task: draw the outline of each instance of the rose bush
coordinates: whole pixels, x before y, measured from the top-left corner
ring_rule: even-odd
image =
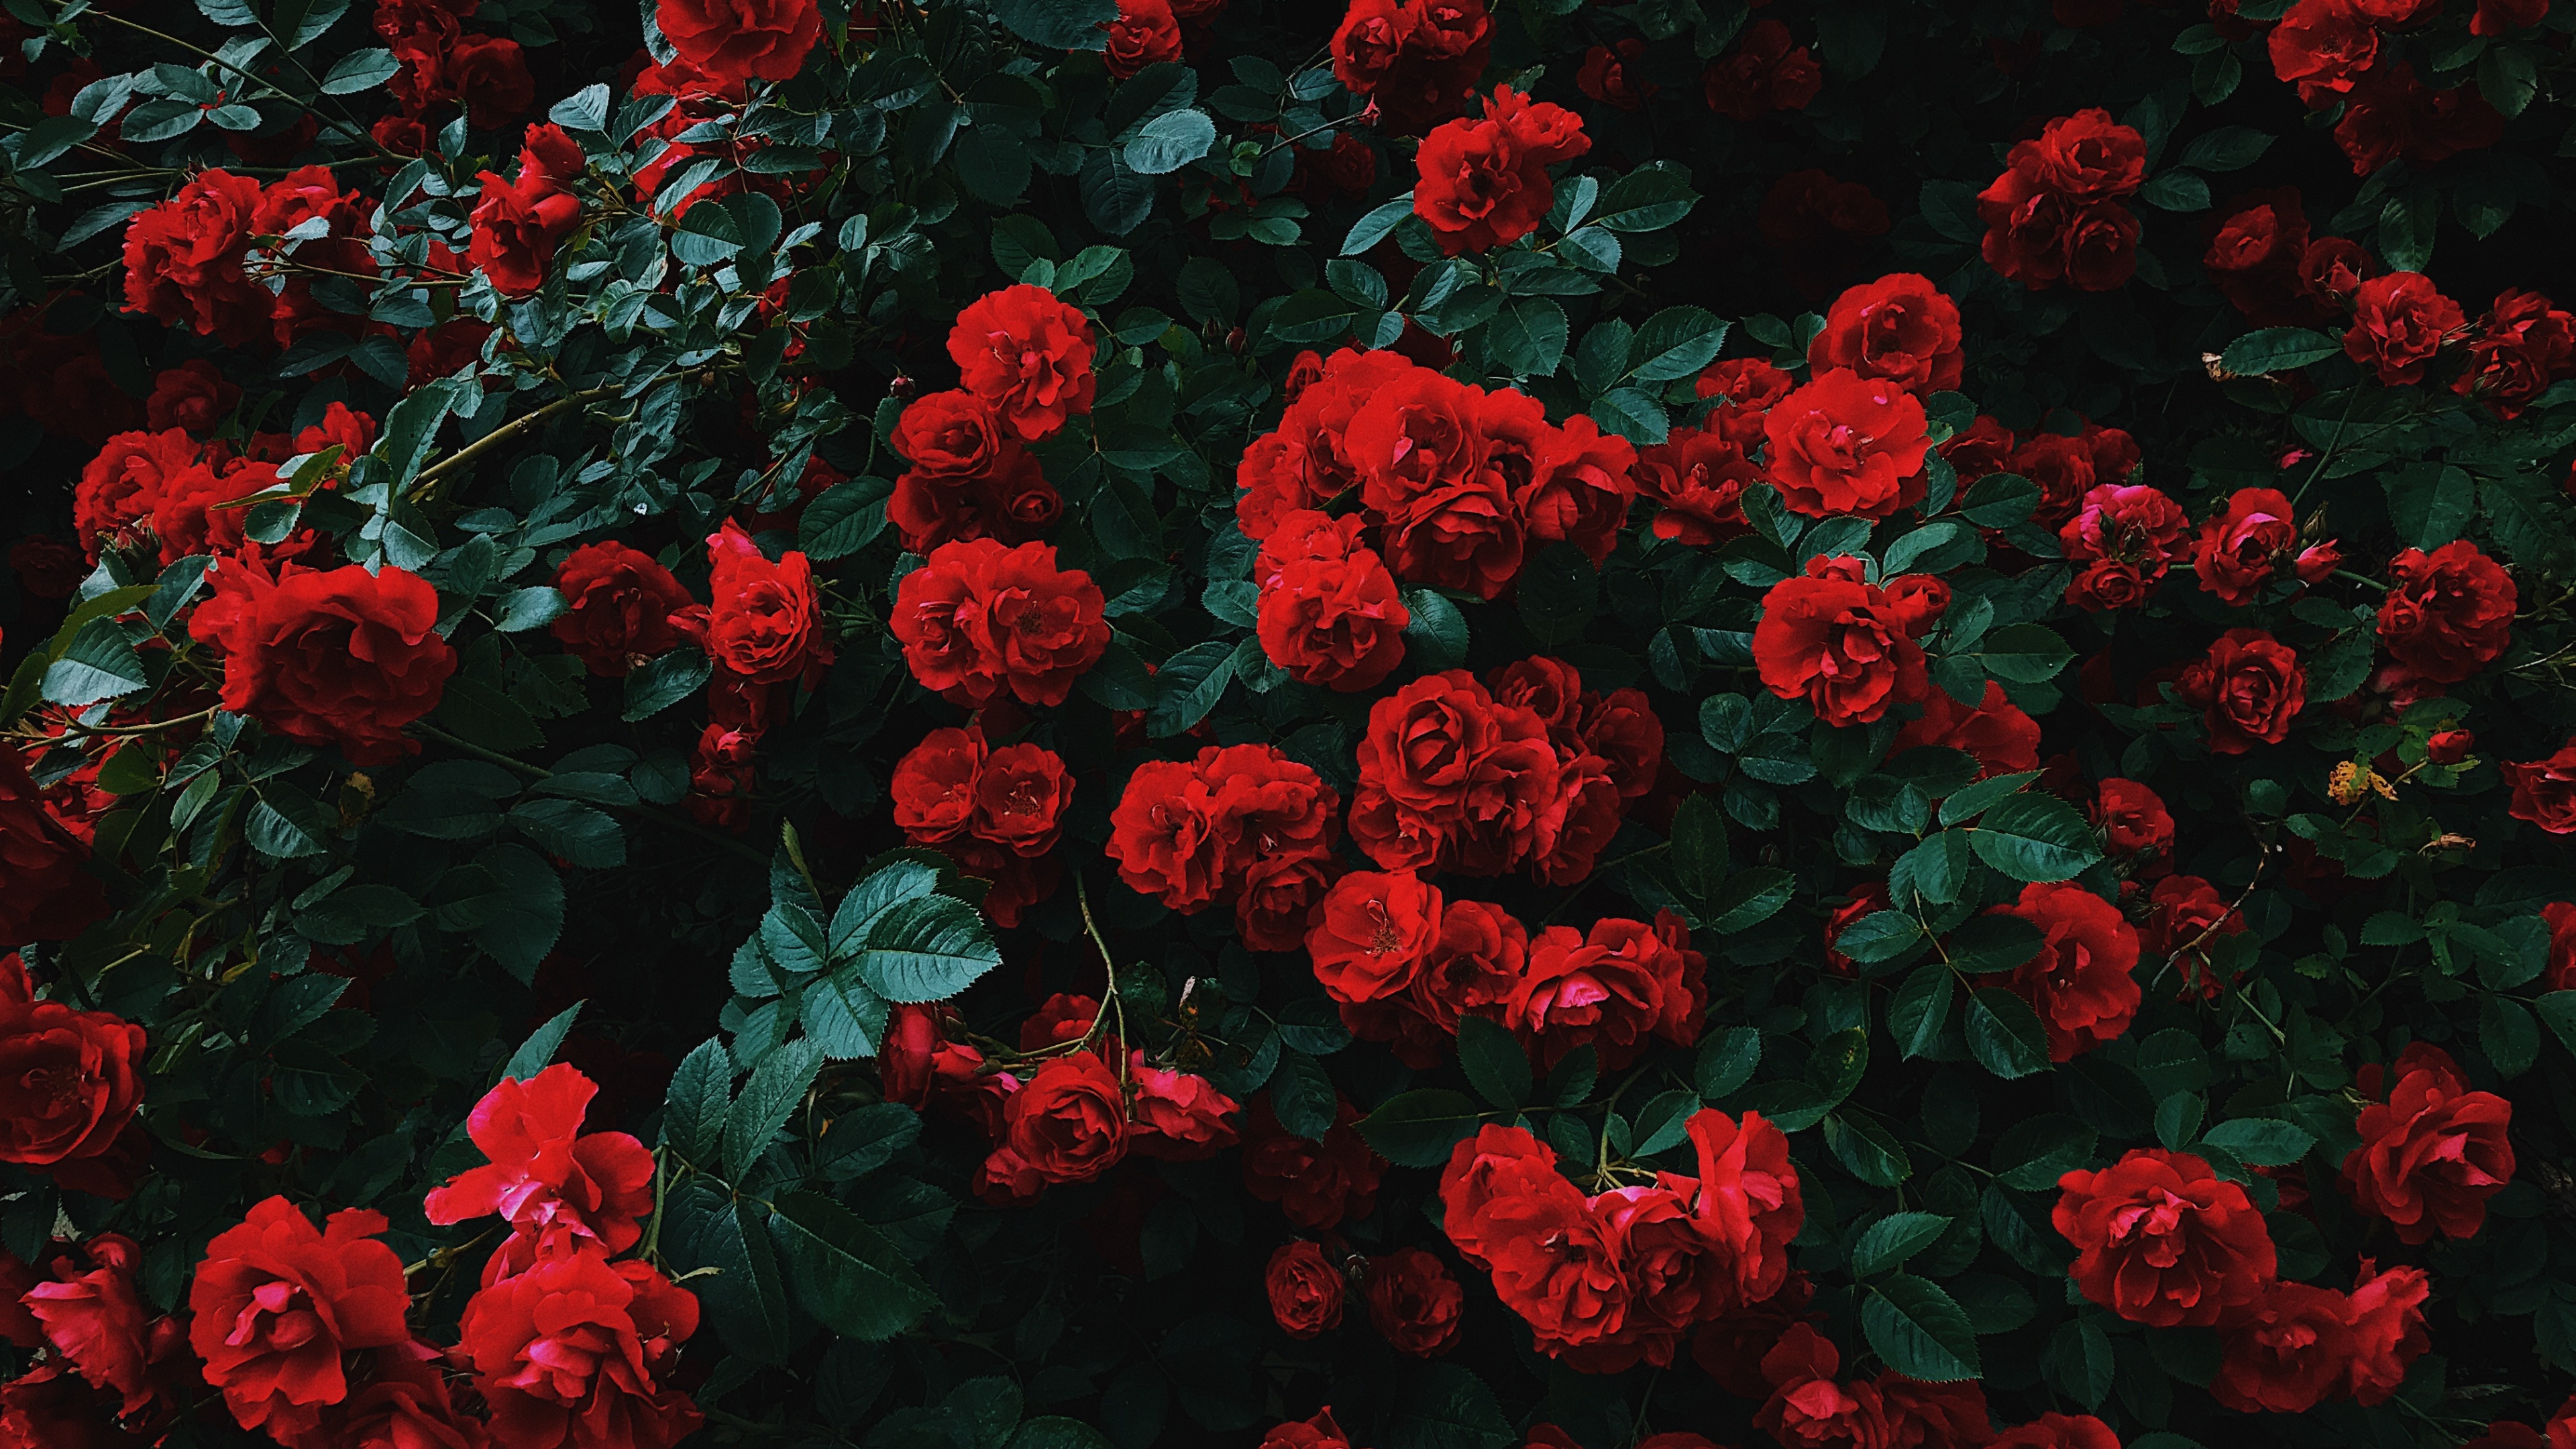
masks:
[[[559,0],[17,0],[0,20],[0,490],[0,1449],[279,1444],[287,1449],[1130,1449],[1208,1443],[1324,1449],[2172,1449],[2576,1446],[2576,317],[2562,302],[2576,12],[2543,0],[1653,0],[656,0],[639,8]]]

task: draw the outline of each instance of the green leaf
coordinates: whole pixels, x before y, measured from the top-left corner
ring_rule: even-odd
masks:
[[[1906,1181],[1912,1174],[1912,1164],[1903,1148],[1886,1129],[1867,1116],[1837,1112],[1827,1116],[1822,1123],[1825,1140],[1839,1162],[1860,1181],[1873,1187],[1892,1188]]]
[[[771,1233],[762,1220],[773,1215],[765,1208],[747,1199],[719,1205],[701,1224],[693,1248],[698,1262],[717,1271],[699,1282],[695,1289],[722,1343],[734,1353],[760,1363],[781,1363],[789,1352],[792,1312]]]
[[[491,1081],[495,1085],[504,1080],[528,1081],[549,1066],[581,1013],[585,1003],[577,1002],[532,1032],[512,1054]]]
[[[689,1164],[711,1165],[720,1149],[726,1113],[731,1102],[732,1062],[720,1039],[711,1037],[687,1054],[679,1064],[666,1091],[661,1140]]]
[[[1460,1063],[1473,1088],[1496,1108],[1515,1109],[1527,1103],[1533,1080],[1527,1053],[1517,1038],[1501,1025],[1483,1017],[1463,1016],[1458,1023],[1457,1042]]]
[[[1045,1415],[1023,1421],[1009,1439],[1006,1449],[1114,1449],[1112,1441],[1100,1431],[1075,1419],[1061,1416]]]
[[[1922,940],[1922,926],[1912,916],[1900,911],[1882,910],[1866,916],[1844,929],[1834,942],[1834,949],[1858,963],[1873,964],[1895,959]]]
[[[2401,542],[2428,551],[2461,537],[2467,523],[2475,516],[2477,499],[2474,481],[2466,471],[2456,466],[2425,461],[2394,469],[2383,475],[2390,517]]]
[[[1899,987],[1888,1005],[1888,1024],[1904,1058],[1914,1058],[1931,1052],[1939,1043],[1953,996],[1953,977],[1948,968],[1936,960],[1916,968]]]
[[[868,943],[869,935],[879,921],[899,903],[934,892],[940,875],[936,864],[922,860],[897,859],[870,873],[849,891],[834,912],[827,933],[827,954],[835,963],[851,959]]]
[[[1693,1082],[1701,1099],[1712,1102],[1730,1096],[1751,1079],[1761,1057],[1761,1033],[1752,1027],[1736,1026],[1712,1032],[1702,1039],[1695,1060]]]
[[[1757,866],[1731,874],[1710,902],[1711,916],[1707,927],[1721,936],[1742,932],[1770,918],[1786,905],[1795,887],[1795,876],[1779,867]]]
[[[481,923],[470,932],[476,945],[524,982],[532,982],[538,965],[560,937],[564,916],[564,892],[560,877],[545,860],[523,846],[504,844],[486,848],[475,860],[494,880],[504,883],[506,891],[488,905]]]
[[[1519,610],[1523,621],[1540,643],[1556,647],[1579,638],[1597,613],[1600,588],[1598,573],[1582,551],[1569,543],[1556,542],[1538,552],[1525,563],[1518,582]]]
[[[2092,826],[2072,806],[2050,795],[2025,793],[2013,795],[1986,810],[1968,834],[1979,857],[1988,865],[2014,879],[2027,882],[2052,882],[2069,880],[2103,857]]]
[[[1520,378],[1554,376],[1561,366],[1569,334],[1565,312],[1559,304],[1545,297],[1529,297],[1509,304],[1486,327],[1483,336],[1487,366],[1494,372]]]
[[[1867,1277],[1902,1266],[1907,1259],[1932,1243],[1950,1226],[1952,1218],[1929,1212],[1911,1211],[1892,1213],[1869,1226],[1851,1252],[1851,1268],[1854,1275]]]
[[[2228,344],[2221,354],[2220,368],[2243,376],[2261,376],[2295,369],[2342,353],[2342,340],[2320,331],[2293,327],[2273,327],[2251,332]]]
[[[1445,1165],[1453,1145],[1475,1132],[1484,1114],[1468,1096],[1449,1089],[1422,1089],[1398,1094],[1357,1124],[1363,1137],[1382,1157],[1399,1166],[1428,1168]]]
[[[864,1342],[883,1342],[916,1324],[938,1300],[887,1238],[831,1199],[807,1190],[780,1195],[769,1223],[784,1265],[789,1271],[796,1299],[810,1315],[836,1333]]]
[[[2053,1191],[2063,1173],[2081,1167],[2090,1159],[2097,1141],[2097,1131],[2074,1117],[2052,1113],[2029,1118],[2007,1129],[1997,1143],[1992,1158],[1997,1180],[2009,1187],[2026,1191]]]
[[[2576,1054],[2576,990],[2557,990],[2543,995],[2534,1004],[2541,1020],[2545,1021],[2567,1049]]]
[[[1998,679],[2021,683],[2042,683],[2054,678],[2073,657],[2073,651],[2058,634],[2041,624],[2025,623],[2008,626],[1990,633],[1978,655],[1986,670]]]
[[[2187,170],[2168,170],[2147,181],[2138,194],[2139,201],[2163,210],[2181,212],[2205,210],[2213,204],[2211,190],[2205,178]]]
[[[1924,1382],[1957,1382],[1981,1377],[1982,1370],[1973,1328],[1964,1310],[1942,1288],[1923,1278],[1899,1273],[1872,1285],[1861,1305],[1862,1326],[1873,1351],[1896,1372]]]
[[[2491,994],[2483,999],[2480,1010],[2480,1045],[2500,1075],[2510,1080],[2523,1074],[2536,1062],[2540,1046],[2539,1030],[2530,1011],[2514,999]]]
[[[1105,47],[1108,25],[1118,17],[1115,0],[992,0],[990,8],[995,18],[1014,33],[1041,46],[1059,50],[1098,51]]]
[[[2299,1161],[2315,1143],[2314,1135],[2292,1123],[2273,1119],[2248,1117],[2219,1122],[2207,1131],[2203,1140],[2252,1165],[2279,1166]]]
[[[2013,970],[2037,955],[2045,938],[2036,926],[2021,917],[2006,914],[1979,915],[1962,922],[1944,941],[1944,950],[1953,969],[1970,975]]]
[[[877,918],[856,961],[862,981],[887,1000],[901,1004],[949,1000],[1001,962],[1001,954],[977,908],[949,896],[927,895],[901,901]]]
[[[2270,134],[2248,126],[2219,127],[2196,138],[2182,152],[2178,164],[2203,171],[2226,172],[2241,169],[2262,157],[2274,139]]]
[[[1413,214],[1414,200],[1412,192],[1407,192],[1375,208],[1360,218],[1345,236],[1339,254],[1345,257],[1356,256],[1371,250]]]
[[[823,1065],[824,1055],[817,1045],[803,1038],[783,1043],[763,1057],[726,1115],[722,1138],[723,1163],[728,1179],[739,1181],[759,1158],[802,1101]]]
[[[1639,328],[1632,342],[1629,375],[1638,382],[1659,383],[1694,377],[1714,360],[1727,334],[1729,325],[1702,307],[1680,306],[1657,311]]]
[[[1282,1048],[1270,1084],[1273,1111],[1282,1128],[1309,1141],[1320,1142],[1336,1121],[1339,1100],[1333,1083],[1321,1063],[1304,1051]]]
[[[1944,800],[1940,815],[1944,825],[1955,826],[1971,820],[1998,802],[2020,792],[2039,777],[2039,771],[2028,771],[1995,776],[1969,784],[1955,791]]]
[[[1688,169],[1672,161],[1651,162],[1605,186],[1590,223],[1619,233],[1653,232],[1674,225],[1690,212],[1699,197],[1690,187]]]
[[[321,80],[320,89],[327,94],[338,95],[353,94],[373,89],[394,76],[399,69],[399,63],[388,48],[376,47],[352,52],[336,62]]]
[[[1437,1362],[1413,1369],[1401,1378],[1402,1387],[1388,1422],[1385,1443],[1389,1449],[1503,1449],[1518,1437],[1491,1390],[1470,1371],[1453,1363]]]
[[[623,865],[626,860],[625,836],[615,819],[600,809],[564,798],[535,798],[520,803],[509,811],[508,822],[542,849],[576,867],[602,869]]]
[[[712,676],[713,666],[707,654],[686,648],[666,653],[633,670],[625,677],[622,718],[629,723],[640,721],[700,692]]]
[[[1470,639],[1468,622],[1455,604],[1435,590],[1424,588],[1406,591],[1403,597],[1411,619],[1403,633],[1407,661],[1427,675],[1464,665]]]
[[[1163,112],[1146,121],[1127,143],[1123,155],[1127,167],[1144,176],[1166,175],[1206,155],[1218,139],[1215,124],[1205,112],[1193,109],[1177,109]]]
[[[112,617],[101,616],[83,623],[59,657],[46,667],[41,684],[42,697],[46,702],[79,708],[148,688],[148,675],[133,644]]]
[[[1159,738],[1188,733],[1213,710],[1235,678],[1237,646],[1233,641],[1208,641],[1188,647],[1166,660],[1155,677],[1157,696],[1147,719],[1149,733]]]
[[[1947,829],[1927,837],[1900,857],[1890,873],[1889,888],[1892,899],[1909,902],[1917,894],[1932,904],[1946,904],[1955,901],[1974,867],[1974,853],[1967,829]]]
[[[1966,1031],[1971,1055],[1992,1074],[2011,1080],[2046,1070],[2050,1062],[2046,1030],[2028,1003],[2012,993],[1994,987],[1973,992],[1966,1007]]]

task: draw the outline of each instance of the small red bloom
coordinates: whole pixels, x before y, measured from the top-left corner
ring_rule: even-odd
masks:
[[[2214,1325],[2241,1317],[2276,1277],[2276,1254],[2266,1226],[2241,1186],[2218,1179],[2202,1158],[2144,1147],[2132,1150],[2110,1168],[2067,1172],[2060,1180],[2061,1196],[2052,1213],[2055,1228],[2079,1251],[2070,1273],[2085,1296],[2134,1322],[2160,1327]]]
[[[1320,1247],[1311,1241],[1299,1240],[1282,1245],[1271,1255],[1264,1275],[1269,1306],[1279,1327],[1293,1338],[1308,1339],[1340,1324],[1346,1290],[1341,1273],[1329,1263]]]

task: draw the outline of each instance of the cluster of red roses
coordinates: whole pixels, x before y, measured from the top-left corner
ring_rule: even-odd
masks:
[[[2420,383],[2444,349],[2458,347],[2465,355],[2449,386],[2459,395],[2479,401],[2499,418],[2511,420],[2553,383],[2576,375],[2576,315],[2555,307],[2544,294],[2516,289],[2506,289],[2473,327],[2460,304],[2442,294],[2428,276],[2399,271],[2360,282],[2351,295],[2352,321],[2344,337],[2344,352],[2357,363],[2370,367],[2383,385],[2394,387]]]
[[[1354,872],[1339,879],[1317,907],[1305,939],[1316,976],[1357,1036],[1390,1044],[1398,1058],[1420,1070],[1435,1065],[1465,1016],[1492,1021],[1510,1029],[1542,1066],[1551,1067],[1577,1047],[1592,1046],[1609,1069],[1628,1066],[1658,1038],[1686,1047],[1698,1039],[1707,1001],[1704,954],[1689,948],[1687,927],[1667,911],[1650,924],[1621,918],[1600,918],[1586,931],[1551,925],[1534,934],[1502,908],[1483,901],[1452,900],[1411,873]]]
[[[1237,523],[1248,538],[1266,542],[1293,513],[1322,510],[1355,489],[1379,554],[1398,579],[1495,598],[1516,578],[1533,544],[1570,541],[1598,564],[1609,557],[1636,491],[1634,446],[1578,415],[1552,426],[1540,402],[1518,391],[1463,384],[1394,352],[1342,349],[1320,363],[1307,353],[1292,371],[1290,401],[1277,428],[1252,441],[1239,465]]]
[[[1796,44],[1788,27],[1779,19],[1763,18],[1748,24],[1732,52],[1712,63],[1702,78],[1702,97],[1710,110],[1742,122],[1751,123],[1774,111],[1804,110],[1822,90],[1823,72],[1807,48]]]
[[[879,1069],[887,1098],[918,1107],[936,1106],[973,1123],[994,1145],[976,1176],[978,1194],[997,1205],[1032,1201],[1049,1185],[1095,1181],[1131,1154],[1166,1161],[1201,1161],[1236,1143],[1239,1105],[1198,1074],[1154,1065],[1143,1050],[1126,1048],[1101,1016],[1102,1002],[1087,995],[1057,993],[1020,1027],[1021,1070],[1004,1068],[976,1046],[949,1038],[955,1022],[938,1007],[898,1006],[889,1023]]]
[[[2503,137],[2505,118],[2475,87],[2459,86],[2436,90],[2419,81],[2413,64],[2395,54],[2403,34],[2439,17],[2443,0],[2300,0],[2281,15],[2266,41],[2276,77],[2295,86],[2301,102],[2315,112],[2341,111],[2332,132],[2358,175],[2367,175],[2398,158],[2420,167],[2493,145]],[[2469,31],[2480,37],[2500,36],[2537,25],[2547,16],[2548,0],[2477,0]],[[2241,33],[2252,33],[2244,21],[2237,21]]]
[[[989,749],[979,726],[931,730],[897,765],[889,788],[895,822],[911,843],[941,850],[972,875],[992,882],[982,908],[998,926],[1013,927],[1027,907],[1051,895],[1061,880],[1062,867],[1053,854],[1075,786],[1060,757],[1045,747],[1023,741]]]
[[[2048,122],[2037,137],[2017,142],[2006,155],[2007,169],[1977,197],[1978,213],[1987,230],[1981,244],[1983,257],[1998,273],[2035,291],[2065,281],[2085,291],[2108,291],[2123,285],[2135,271],[2140,223],[2120,199],[2139,191],[2145,180],[2146,146],[2140,131],[2115,122],[2106,110],[2091,108]]]
[[[335,330],[354,336],[393,336],[390,325],[332,312],[312,294],[310,274],[295,274],[294,266],[373,279],[379,270],[367,242],[372,233],[364,197],[356,191],[342,193],[328,167],[302,166],[267,185],[217,168],[199,172],[168,199],[137,214],[124,232],[125,308],[240,348],[268,340],[283,348],[316,331]],[[286,278],[275,292],[262,281],[272,274]]]
[[[1293,1338],[1310,1339],[1341,1324],[1347,1278],[1360,1284],[1371,1326],[1397,1351],[1428,1359],[1446,1351],[1456,1343],[1464,1304],[1463,1288],[1435,1256],[1410,1246],[1385,1255],[1365,1258],[1346,1254],[1339,1268],[1319,1244],[1299,1238],[1275,1250],[1265,1270],[1265,1287],[1275,1322]]]
[[[1419,179],[1413,193],[1413,210],[1430,228],[1433,241],[1444,256],[1483,252],[1515,241],[1535,230],[1554,204],[1554,184],[1546,168],[1587,153],[1591,145],[1578,115],[1552,103],[1538,102],[1504,84],[1484,103],[1482,120],[1453,119],[1432,130],[1416,152]]]
[[[2429,1344],[2421,1322],[2430,1283],[2421,1269],[2403,1266],[2380,1272],[2365,1258],[2351,1293],[2280,1279],[2270,1231],[2243,1186],[2220,1177],[2198,1156],[2142,1147],[2100,1171],[2078,1170],[2064,1174],[2052,1222],[2079,1253],[2069,1272],[2083,1295],[2128,1320],[2153,1326],[2216,1328],[2223,1356],[2209,1389],[2221,1404],[2242,1411],[2302,1412],[2329,1397],[2349,1397],[2369,1405],[2387,1400]]]
[[[1458,112],[1482,75],[1491,54],[1493,23],[1483,0],[1353,0],[1329,41],[1334,75],[1347,91],[1368,98],[1386,129],[1398,134],[1415,134]]]
[[[519,43],[505,36],[464,33],[461,24],[479,9],[479,0],[377,0],[371,23],[399,65],[386,87],[400,108],[376,121],[370,131],[376,143],[394,155],[418,156],[428,149],[430,135],[440,122],[437,113],[451,103],[461,103],[468,124],[479,130],[501,130],[525,114],[535,102],[535,87]]]
[[[1367,521],[1356,513],[1336,519],[1312,510],[1295,510],[1281,518],[1258,552],[1254,580],[1259,588],[1257,632],[1267,657],[1296,680],[1346,693],[1376,688],[1404,658],[1403,632],[1413,620],[1392,575],[1375,551],[1360,543]]]
[[[1191,761],[1147,760],[1131,774],[1111,815],[1107,853],[1126,885],[1185,915],[1219,902],[1230,903],[1245,944],[1258,950],[1291,950],[1303,939],[1309,914],[1340,868],[1330,852],[1340,829],[1339,795],[1315,771],[1267,744],[1204,747]]]
[[[1020,284],[986,295],[961,311],[948,339],[948,352],[960,369],[962,387],[916,398],[905,406],[894,431],[893,447],[911,466],[897,478],[887,511],[907,550],[926,554],[948,542],[992,538],[1014,546],[1043,536],[1062,512],[1062,500],[1026,447],[1060,432],[1069,417],[1088,413],[1097,388],[1092,366],[1096,340],[1088,317],[1041,286]]]
[[[1494,669],[1483,683],[1461,669],[1423,676],[1374,703],[1357,754],[1359,780],[1349,820],[1354,840],[1383,870],[1443,870],[1490,877],[1526,866],[1544,883],[1565,884],[1587,877],[1633,801],[1653,789],[1662,762],[1663,727],[1641,690],[1622,689],[1605,696],[1584,690],[1578,671],[1558,659],[1538,656]]]
[[[581,221],[581,200],[570,187],[587,173],[588,161],[579,144],[551,122],[527,127],[515,178],[505,179],[491,170],[478,173],[480,192],[471,217],[470,261],[504,296],[526,296],[542,287],[555,252]]]
[[[137,1287],[141,1251],[115,1233],[56,1245],[41,1269],[0,1254],[0,1335],[44,1357],[0,1391],[0,1444],[16,1449],[153,1443],[195,1405],[199,1383],[215,1388],[233,1421],[292,1449],[393,1445],[438,1449],[665,1449],[698,1427],[697,1409],[666,1375],[699,1318],[696,1298],[638,1259],[614,1260],[641,1240],[638,1218],[653,1211],[653,1158],[631,1135],[579,1132],[595,1086],[570,1066],[553,1066],[529,1081],[504,1080],[474,1109],[467,1131],[490,1160],[427,1194],[429,1220],[443,1224],[498,1213],[512,1233],[492,1254],[461,1321],[459,1345],[443,1352],[413,1338],[403,1264],[382,1238],[386,1216],[364,1208],[334,1212],[320,1230],[286,1197],[269,1197],[210,1243],[190,1282],[187,1318],[151,1315]],[[448,1368],[470,1375],[471,1396],[451,1385]]]
[[[150,1138],[134,1117],[142,1097],[147,1041],[144,1029],[109,1012],[77,1009],[59,1001],[39,1000],[21,958],[13,950],[0,957],[0,1107],[0,1160],[35,1170],[68,1189],[120,1200],[128,1195],[149,1154]],[[8,899],[17,895],[17,881],[0,893],[0,944],[23,944],[27,922],[12,918]],[[84,874],[90,905],[103,910],[95,882]],[[17,832],[0,833],[0,851],[6,851]],[[0,859],[14,873],[18,858],[9,852]],[[86,923],[86,909],[60,924]],[[0,794],[0,817],[12,808]],[[15,760],[15,751],[0,751],[0,759]]]
[[[1753,1112],[1739,1121],[1713,1109],[1701,1109],[1686,1124],[1699,1166],[1697,1177],[1658,1171],[1648,1183],[1609,1184],[1589,1197],[1558,1171],[1555,1152],[1523,1128],[1488,1124],[1455,1148],[1439,1182],[1443,1230],[1467,1260],[1490,1273],[1497,1296],[1532,1327],[1535,1348],[1587,1372],[1615,1372],[1644,1361],[1667,1366],[1686,1334],[1735,1314],[1759,1315],[1792,1282],[1786,1249],[1805,1221],[1800,1181],[1783,1132]]]

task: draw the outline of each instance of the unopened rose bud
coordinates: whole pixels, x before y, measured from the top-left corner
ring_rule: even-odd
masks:
[[[2464,728],[2440,731],[2427,740],[2427,756],[2435,764],[2446,766],[2457,765],[2467,758],[2475,742],[2474,733]]]

